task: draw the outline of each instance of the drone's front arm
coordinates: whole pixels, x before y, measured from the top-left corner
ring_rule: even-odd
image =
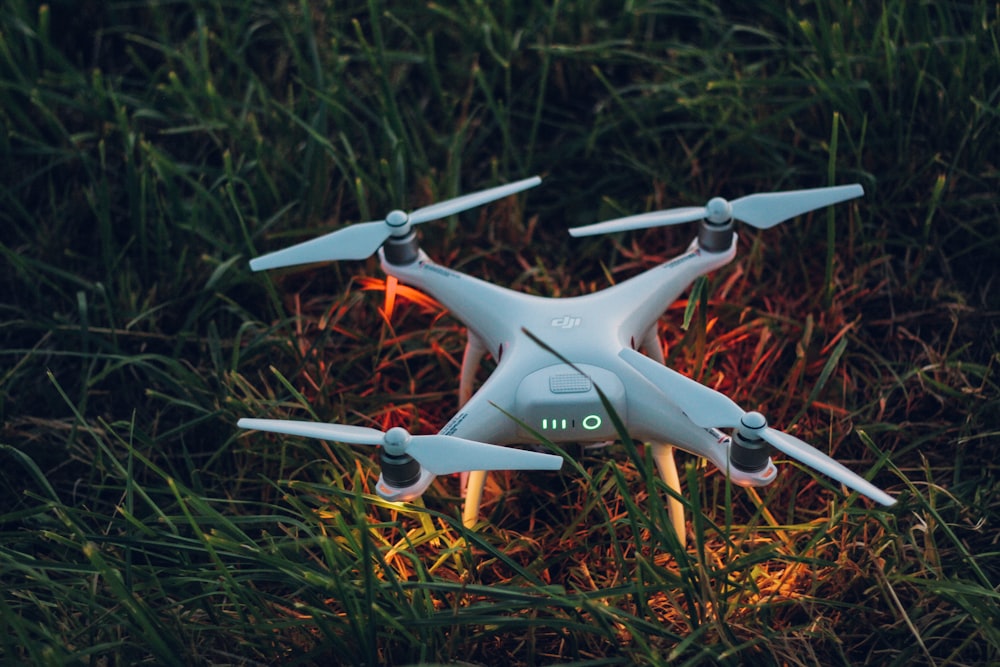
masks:
[[[769,459],[764,467],[756,472],[745,472],[730,464],[731,438],[715,429],[705,429],[696,425],[655,386],[634,369],[628,368],[621,371],[619,376],[625,385],[628,397],[629,429],[631,435],[643,441],[668,442],[693,454],[709,460],[739,486],[763,486],[774,480],[777,468]]]
[[[405,283],[429,294],[444,306],[450,313],[474,332],[490,354],[499,359],[504,344],[509,342],[519,335],[520,325],[516,320],[516,313],[528,302],[545,300],[540,297],[522,294],[442,266],[432,261],[422,250],[418,250],[415,259],[404,264],[392,262],[386,252],[380,251],[383,271]]]
[[[609,312],[622,312],[619,335],[622,344],[638,347],[663,313],[696,279],[732,261],[736,254],[737,237],[734,233],[731,243],[724,251],[712,252],[702,249],[696,241],[689,247],[688,251],[671,260],[650,269],[632,278],[593,295],[596,300],[606,301]]]

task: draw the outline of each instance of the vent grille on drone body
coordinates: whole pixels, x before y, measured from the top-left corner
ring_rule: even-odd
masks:
[[[562,374],[554,375],[549,378],[549,387],[551,392],[556,394],[579,393],[584,393],[590,391],[592,384],[589,377],[576,373],[570,374]]]

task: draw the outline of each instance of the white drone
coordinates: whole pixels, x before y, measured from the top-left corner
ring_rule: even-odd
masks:
[[[511,469],[557,470],[562,466],[562,457],[506,446],[536,442],[539,435],[554,443],[598,443],[618,438],[608,405],[633,438],[650,443],[659,473],[669,488],[680,490],[672,449],[673,445],[708,459],[739,486],[758,487],[775,480],[776,468],[769,456],[769,445],[881,504],[894,505],[892,497],[819,450],[797,438],[770,427],[760,412],[746,412],[724,395],[666,367],[656,325],[663,311],[698,277],[730,262],[736,255],[735,219],[764,230],[800,214],[864,195],[860,184],[752,195],[731,202],[715,197],[707,205],[641,214],[568,230],[573,237],[700,221],[698,236],[683,254],[626,281],[588,295],[566,298],[546,298],[516,292],[438,265],[420,249],[413,226],[452,215],[536,186],[542,179],[534,177],[422,208],[411,213],[392,211],[385,219],[357,224],[252,260],[253,271],[332,260],[362,260],[378,253],[384,273],[430,294],[467,327],[468,337],[460,375],[459,412],[435,435],[412,435],[398,426],[385,432],[367,427],[272,419],[240,419],[239,427],[356,444],[381,446],[381,472],[375,491],[389,501],[411,501],[421,496],[437,475],[469,471],[463,520],[470,528],[477,519],[487,470]],[[475,369],[488,351],[498,364],[477,392],[472,393]],[[683,540],[683,510],[675,499],[670,505],[672,522]],[[716,429],[733,428],[731,437]]]

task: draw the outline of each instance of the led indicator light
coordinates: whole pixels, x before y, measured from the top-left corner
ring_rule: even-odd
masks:
[[[599,428],[602,424],[602,420],[600,416],[595,414],[591,414],[583,418],[581,423],[584,429],[589,430],[595,430]]]

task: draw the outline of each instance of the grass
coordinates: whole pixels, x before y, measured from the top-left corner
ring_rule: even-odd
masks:
[[[1000,486],[992,453],[1000,422],[998,331],[1000,16],[989,2],[768,2],[751,12],[707,2],[427,3],[403,9],[376,2],[9,2],[0,7],[0,420],[0,657],[39,664],[414,664],[987,664],[999,661],[997,528]],[[690,545],[682,550],[666,516],[665,492],[637,442],[588,452],[570,446],[562,473],[493,474],[486,491],[485,522],[473,533],[460,525],[456,480],[439,478],[421,505],[390,506],[371,495],[375,463],[346,446],[236,432],[243,416],[311,418],[435,432],[455,409],[463,328],[423,295],[401,291],[390,319],[382,313],[384,284],[374,261],[257,275],[246,259],[326,230],[536,173],[547,183],[525,196],[422,228],[423,247],[440,262],[527,292],[553,296],[585,293],[660,262],[685,247],[693,231],[685,227],[570,242],[564,228],[617,215],[769,190],[860,181],[866,198],[762,232],[742,228],[740,257],[667,311],[661,330],[669,362],[834,454],[900,497],[898,508],[883,512],[788,460],[772,486],[747,492],[692,457],[682,459]]]

